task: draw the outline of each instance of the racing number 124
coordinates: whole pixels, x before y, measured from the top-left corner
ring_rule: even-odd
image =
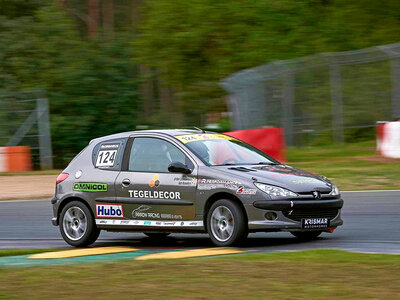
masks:
[[[115,158],[117,151],[118,150],[108,150],[104,151],[101,151],[99,152],[96,164],[96,166],[100,167],[109,166],[113,166],[114,164]]]

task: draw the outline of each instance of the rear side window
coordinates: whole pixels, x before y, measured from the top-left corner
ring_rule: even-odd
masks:
[[[121,168],[122,159],[127,139],[126,137],[122,139],[116,139],[104,141],[97,144],[93,150],[92,161],[95,168],[103,169],[108,170],[120,170]]]

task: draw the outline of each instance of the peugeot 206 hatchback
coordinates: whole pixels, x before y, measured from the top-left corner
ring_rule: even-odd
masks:
[[[287,231],[301,239],[312,239],[324,232],[331,232],[343,223],[340,214],[343,203],[338,188],[326,178],[293,168],[281,163],[255,148],[235,138],[217,133],[183,129],[174,130],[135,131],[111,135],[92,140],[87,147],[78,154],[57,178],[56,192],[52,201],[54,216],[51,222],[60,228],[61,234],[66,242],[74,246],[84,246],[94,243],[101,230],[142,232],[151,237],[163,237],[171,233],[202,233],[207,232],[215,245],[222,246],[237,244],[245,239],[249,232]]]

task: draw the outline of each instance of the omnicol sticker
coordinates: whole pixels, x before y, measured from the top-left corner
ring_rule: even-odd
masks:
[[[78,182],[73,184],[73,189],[74,191],[93,192],[105,192],[109,189],[108,188],[107,184],[103,183],[98,183],[82,182]]]

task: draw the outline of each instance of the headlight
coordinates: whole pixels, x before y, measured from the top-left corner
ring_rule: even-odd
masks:
[[[330,193],[330,195],[337,196],[341,193],[340,192],[336,185],[332,184],[332,189]]]
[[[257,182],[254,182],[255,186],[267,194],[273,199],[293,198],[298,196],[297,194],[289,190],[279,187],[265,184]]]

